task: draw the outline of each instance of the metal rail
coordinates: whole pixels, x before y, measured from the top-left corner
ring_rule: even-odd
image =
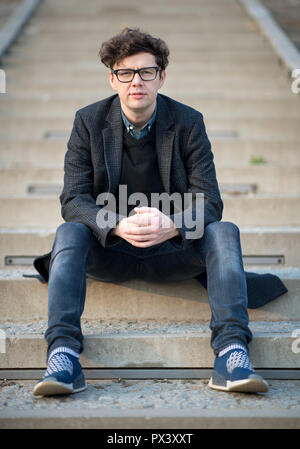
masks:
[[[42,0],[24,0],[19,7],[17,7],[15,11],[11,17],[0,32],[0,59],[12,44],[19,34],[25,24],[29,19],[32,15],[41,1]]]
[[[297,48],[286,33],[282,29],[273,18],[269,10],[260,3],[259,0],[239,0],[249,14],[258,24],[264,34],[270,42],[277,54],[290,72],[300,68],[300,53]]]

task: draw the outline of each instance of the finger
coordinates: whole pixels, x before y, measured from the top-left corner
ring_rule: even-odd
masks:
[[[127,236],[131,239],[137,241],[135,242],[139,242],[152,241],[154,240],[158,237],[154,234],[147,234],[145,235],[134,235]]]
[[[126,238],[128,237],[124,236],[124,239],[132,245],[135,246],[140,246],[138,247],[148,244],[154,244],[149,240],[140,241],[130,238]]]
[[[132,243],[131,244],[136,247],[144,248],[152,246],[156,243],[152,241],[137,242],[139,241],[132,241]]]
[[[158,228],[154,226],[150,227],[139,227],[135,229],[124,231],[124,235],[130,237],[128,238],[133,238],[142,236],[143,237],[153,235],[153,236],[157,235],[158,231]]]
[[[129,243],[134,246],[137,246],[135,244],[136,242],[134,240],[128,239],[125,237],[125,240]]]
[[[158,210],[157,208],[145,206],[140,206],[142,207],[136,207],[134,208],[135,212],[141,214],[141,213],[152,212],[157,212]]]
[[[137,214],[128,218],[127,222],[138,226],[148,226],[153,224],[154,223],[155,224],[158,219],[155,214],[151,213],[147,213],[143,214]]]

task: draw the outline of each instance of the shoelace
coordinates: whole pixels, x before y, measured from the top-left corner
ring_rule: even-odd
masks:
[[[251,370],[253,370],[253,368],[246,352],[244,351],[233,351],[235,352],[231,353],[226,363],[226,367],[228,372],[231,373],[236,368],[245,368]]]
[[[47,371],[46,369],[46,374],[49,375],[60,372],[61,371],[67,371],[72,377],[73,371],[73,364],[70,360],[66,355],[59,353],[61,354],[56,354],[51,357],[48,362]]]

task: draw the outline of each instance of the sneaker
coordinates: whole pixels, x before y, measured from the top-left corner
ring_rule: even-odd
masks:
[[[210,388],[218,390],[233,392],[268,392],[268,384],[260,375],[256,374],[250,362],[247,351],[240,346],[239,349],[233,349],[226,351],[223,355],[216,357],[212,376],[208,384]]]
[[[81,366],[78,360],[79,356],[72,355],[69,351],[75,354],[77,354],[67,348],[59,348],[51,352],[48,360],[47,369],[44,376],[35,386],[33,392],[34,396],[44,396],[66,394],[74,393],[85,390],[87,388]]]

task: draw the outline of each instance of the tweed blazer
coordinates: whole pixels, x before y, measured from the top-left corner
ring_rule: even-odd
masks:
[[[85,107],[77,111],[65,158],[65,170],[63,191],[60,196],[62,217],[67,221],[80,222],[90,227],[103,247],[110,244],[108,237],[111,227],[99,227],[97,223],[97,214],[102,206],[96,204],[97,196],[106,192],[116,194],[119,186],[122,164],[123,140],[123,123],[120,102],[118,95],[114,95],[108,98]],[[204,193],[204,217],[198,217],[199,227],[203,228],[211,222],[220,221],[222,217],[223,204],[218,187],[214,162],[214,158],[206,132],[202,114],[194,109],[175,101],[169,97],[159,94],[157,98],[156,137],[156,149],[161,180],[166,193],[170,194],[177,192]],[[182,247],[189,245],[193,240],[187,238],[187,231],[191,230],[185,227],[185,219],[182,219],[182,226],[179,230],[182,237]],[[122,217],[116,216],[116,223]],[[193,218],[198,218],[193,210]],[[193,202],[192,208],[196,207]]]

